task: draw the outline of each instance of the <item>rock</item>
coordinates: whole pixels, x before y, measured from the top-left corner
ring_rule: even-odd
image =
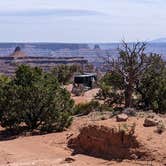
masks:
[[[74,162],[76,160],[71,157],[67,157],[66,159],[65,157],[65,162],[70,163]]]
[[[133,108],[127,108],[123,110],[123,113],[128,115],[129,116],[136,116],[136,110]]]
[[[17,46],[14,51],[15,52],[20,52],[21,50],[22,49],[18,46]]]
[[[22,57],[23,58],[28,56],[22,51],[21,52],[21,48],[19,46],[17,47],[16,47],[14,51],[10,56],[17,59],[17,58]]]
[[[70,138],[74,135],[73,133],[69,133],[66,135],[68,140]]]
[[[139,157],[135,154],[133,154],[129,157],[131,157],[131,159],[137,160],[138,158]]]
[[[123,113],[124,114],[120,114],[116,116],[116,118],[117,122],[123,122],[127,121],[128,117],[128,115],[127,115]]]
[[[156,116],[156,114],[154,113],[149,113],[147,117],[148,118],[154,119]]]
[[[146,127],[150,127],[157,126],[159,122],[159,120],[158,119],[150,118],[146,118],[144,121],[144,126]]]
[[[162,134],[166,129],[165,125],[163,121],[159,121],[157,125],[157,131],[156,129],[157,133]]]
[[[32,132],[26,132],[23,134],[27,137],[32,136]]]

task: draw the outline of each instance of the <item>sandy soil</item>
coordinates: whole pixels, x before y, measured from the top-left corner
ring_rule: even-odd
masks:
[[[139,141],[154,155],[155,161],[130,161],[126,160],[122,162],[104,160],[104,159],[94,157],[81,154],[79,154],[72,156],[72,150],[67,147],[68,140],[72,137],[77,135],[79,133],[79,129],[86,124],[93,123],[101,125],[108,125],[106,126],[118,125],[114,118],[109,120],[101,121],[96,121],[90,116],[75,118],[73,123],[71,127],[66,131],[60,133],[46,134],[48,135],[29,136],[25,137],[21,136],[19,138],[8,140],[1,140],[1,133],[0,136],[0,166],[88,166],[86,165],[93,166],[125,166],[136,166],[141,165],[148,166],[162,166],[166,165],[166,132],[160,135],[154,132],[155,127],[147,128],[143,127],[143,118],[129,118],[129,123],[136,122],[136,134]],[[96,89],[86,93],[85,96],[76,98],[77,97],[73,97],[77,103],[84,102],[90,100],[97,90]],[[64,160],[70,156],[74,161],[68,162]],[[166,117],[162,120],[166,121]],[[0,131],[4,130],[1,127]]]
[[[93,89],[89,91],[85,92],[86,93],[82,96],[76,96],[72,94],[71,96],[74,100],[76,105],[77,104],[89,102],[93,99],[99,90],[98,88],[95,89]],[[67,89],[70,93],[72,89],[72,85],[68,85],[69,86],[66,86]]]
[[[67,147],[67,143],[70,137],[79,133],[79,128],[86,124],[93,123],[102,125],[111,126],[117,125],[116,119],[111,119],[103,121],[92,121],[91,117],[82,117],[75,119],[72,125],[68,130],[61,133],[56,133],[44,135],[37,136],[21,137],[12,140],[0,141],[0,166],[57,166],[61,165],[70,166],[84,166],[88,165],[92,166],[113,165],[119,166],[132,165],[150,165],[158,166],[166,164],[166,132],[160,135],[154,132],[155,127],[147,128],[143,127],[143,118],[130,118],[128,123],[136,122],[137,126],[136,127],[136,134],[139,141],[154,155],[155,161],[149,162],[151,161],[124,161],[118,163],[114,161],[109,161],[98,158],[87,156],[82,154],[78,154],[72,157],[72,151]],[[67,158],[70,157],[75,160],[71,163],[65,162],[65,158]]]

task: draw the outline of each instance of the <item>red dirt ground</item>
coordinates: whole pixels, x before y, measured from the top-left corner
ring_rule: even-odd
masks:
[[[93,99],[99,90],[98,88],[95,89],[93,89],[89,91],[85,92],[86,93],[82,96],[76,96],[72,94],[71,96],[74,100],[76,105],[77,104],[89,102]],[[72,89],[72,85],[68,85],[69,86],[66,86],[67,89],[70,93]]]
[[[69,166],[85,166],[89,165],[92,166],[113,165],[117,166],[138,165],[144,165],[151,164],[155,166],[166,165],[166,132],[160,135],[154,132],[155,127],[147,128],[143,127],[143,118],[130,118],[129,123],[136,122],[137,126],[136,127],[136,135],[138,140],[144,145],[145,149],[152,153],[154,160],[153,162],[147,161],[135,161],[125,160],[122,162],[110,161],[81,154],[78,154],[72,157],[75,161],[71,163],[65,162],[65,158],[70,157],[73,151],[67,147],[68,139],[79,133],[79,129],[80,127],[90,123],[91,124],[110,126],[118,125],[115,119],[111,119],[103,121],[94,121],[89,117],[83,117],[75,119],[72,125],[68,130],[61,133],[56,133],[38,136],[20,137],[16,139],[5,141],[0,141],[0,166],[58,166],[62,165]]]

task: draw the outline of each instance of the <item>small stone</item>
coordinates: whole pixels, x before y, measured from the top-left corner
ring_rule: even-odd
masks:
[[[146,118],[144,121],[144,126],[146,127],[150,127],[157,126],[159,122],[159,120],[151,118]]]
[[[76,160],[71,157],[67,157],[66,159],[65,157],[65,162],[70,163],[74,162]]]
[[[66,135],[68,140],[70,138],[74,135],[73,133],[69,133]]]
[[[120,114],[116,116],[116,118],[117,122],[123,122],[127,121],[128,117],[128,115],[127,115],[123,113],[124,114]]]
[[[129,157],[132,157],[130,158],[135,160],[139,158],[138,157],[136,154],[133,154]]]
[[[128,115],[129,116],[136,116],[136,112],[138,112],[133,108],[125,108],[123,111],[123,113]]]
[[[27,137],[32,136],[32,132],[25,132],[25,136]]]
[[[156,117],[156,114],[154,113],[150,113],[147,117],[147,118],[151,118],[152,119]]]

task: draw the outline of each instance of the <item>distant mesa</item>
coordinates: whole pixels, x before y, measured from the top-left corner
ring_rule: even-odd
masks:
[[[94,49],[100,49],[100,45],[96,44],[94,45]]]
[[[14,52],[18,52],[22,50],[21,49],[19,46],[17,46],[14,51]]]
[[[14,51],[10,56],[14,58],[22,58],[27,57],[25,53],[23,52],[19,46],[17,46]]]
[[[166,43],[166,38],[161,38],[157,39],[150,41],[152,43]]]

